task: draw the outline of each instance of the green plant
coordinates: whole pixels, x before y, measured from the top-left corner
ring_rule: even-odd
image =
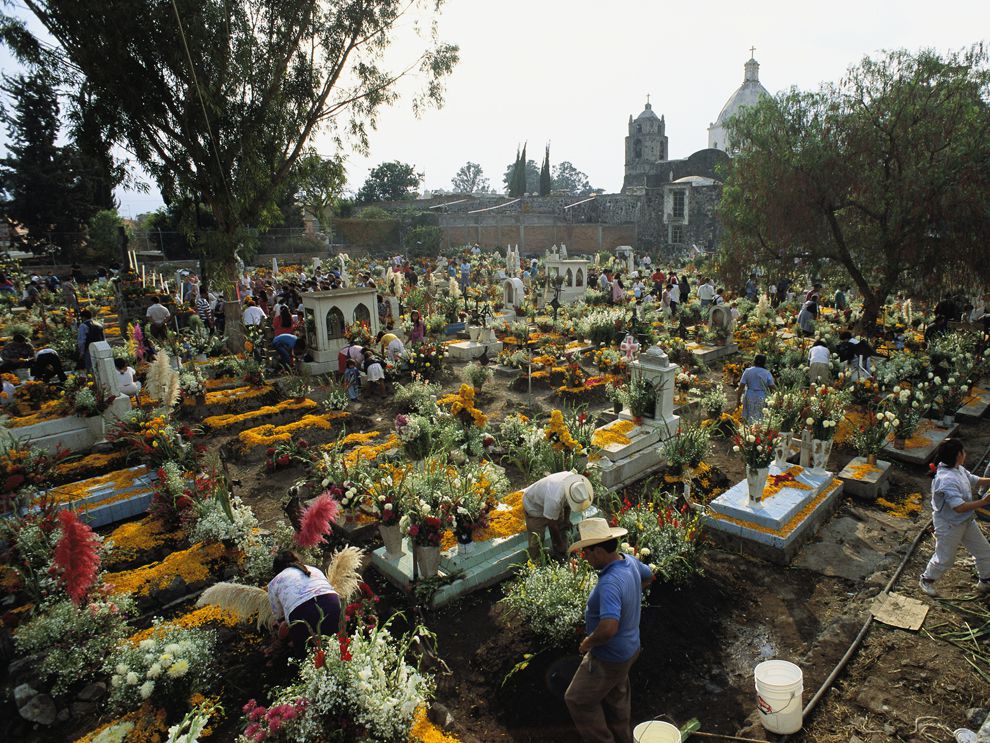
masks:
[[[700,404],[709,418],[718,419],[729,401],[720,383],[705,392],[700,399]]]
[[[43,606],[38,614],[18,629],[14,637],[17,652],[22,655],[38,655],[41,659],[33,666],[45,683],[51,683],[53,696],[62,696],[84,682],[98,677],[104,660],[132,632],[127,624],[127,616],[134,612],[134,603],[129,597],[123,595],[108,599],[101,599],[79,607],[67,599]]]
[[[635,418],[650,417],[654,416],[657,398],[660,391],[659,386],[641,375],[636,375],[620,393],[623,404],[629,409],[631,415]]]
[[[420,412],[425,412],[435,408],[435,400],[440,394],[442,389],[440,385],[423,380],[415,380],[405,384],[397,383],[394,386],[393,402],[404,410]]]
[[[697,467],[710,451],[711,435],[709,429],[698,427],[688,427],[683,429],[679,429],[676,435],[665,440],[661,446],[660,451],[669,466],[674,467]]]
[[[701,550],[702,516],[684,506],[678,507],[674,498],[658,492],[651,500],[634,506],[628,501],[624,502],[617,519],[618,526],[627,530],[628,534],[622,546],[627,553],[634,555],[650,568],[660,581],[681,585],[701,571],[699,561]]]
[[[482,389],[485,384],[493,378],[494,374],[491,368],[484,366],[475,362],[471,362],[462,369],[461,375],[464,380],[478,391]]]
[[[312,380],[304,375],[292,374],[283,379],[280,383],[284,393],[288,398],[300,399],[305,397],[312,389]]]
[[[517,616],[521,624],[534,634],[540,643],[546,646],[564,648],[573,647],[584,619],[584,614],[587,598],[597,582],[597,575],[587,562],[582,560],[573,571],[570,565],[553,562],[543,565],[537,565],[531,562],[522,567],[518,576],[505,587],[506,596],[500,601],[512,615]]]

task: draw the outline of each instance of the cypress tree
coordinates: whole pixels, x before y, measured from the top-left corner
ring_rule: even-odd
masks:
[[[523,165],[520,159],[520,151],[517,145],[517,153],[514,165],[509,178],[508,187],[508,195],[511,197],[517,197],[521,195],[518,191],[519,173]]]
[[[549,155],[549,144],[547,144],[545,152],[545,158],[541,170],[539,188],[539,196],[546,196],[550,194],[552,181],[551,179]]]
[[[516,196],[519,197],[523,196],[527,191],[526,166],[526,143],[524,143],[522,150],[516,175]]]

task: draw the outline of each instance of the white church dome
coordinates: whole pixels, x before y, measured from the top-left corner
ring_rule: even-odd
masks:
[[[745,72],[743,84],[734,92],[723,107],[716,120],[709,128],[709,148],[727,150],[727,138],[726,125],[730,119],[745,107],[755,105],[763,96],[769,96],[768,92],[759,81],[759,64],[752,56],[744,65]]]

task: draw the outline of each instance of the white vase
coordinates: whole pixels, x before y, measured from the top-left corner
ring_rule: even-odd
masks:
[[[419,578],[432,578],[438,575],[440,559],[440,550],[439,546],[414,546],[414,557],[417,565]]]
[[[746,476],[748,491],[748,505],[760,507],[766,484],[769,474],[769,467],[754,468],[746,465]]]
[[[466,543],[458,543],[457,548],[457,552],[460,557],[465,557],[471,554],[475,551],[476,545],[474,542],[470,542]]]
[[[818,474],[825,474],[828,461],[830,456],[833,443],[832,439],[813,439],[812,444],[812,471]]]
[[[387,525],[379,524],[379,530],[385,549],[385,559],[390,560],[396,560],[405,554],[403,547],[403,539],[399,524]]]
[[[478,342],[479,335],[482,329],[480,326],[469,326],[468,328],[469,338],[471,342]]]
[[[942,426],[946,428],[951,428],[954,424],[954,415],[943,415]]]
[[[788,468],[788,462],[791,452],[792,432],[788,432],[780,431],[779,438],[774,448],[775,456],[774,464],[778,469],[782,471]]]

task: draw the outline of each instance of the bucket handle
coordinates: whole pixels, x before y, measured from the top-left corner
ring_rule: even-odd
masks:
[[[774,714],[778,714],[780,710],[786,708],[793,700],[796,695],[796,692],[792,691],[786,703],[779,708],[781,709],[775,712],[770,704],[758,693],[758,707],[760,712],[765,715]],[[766,706],[766,711],[762,708]]]

